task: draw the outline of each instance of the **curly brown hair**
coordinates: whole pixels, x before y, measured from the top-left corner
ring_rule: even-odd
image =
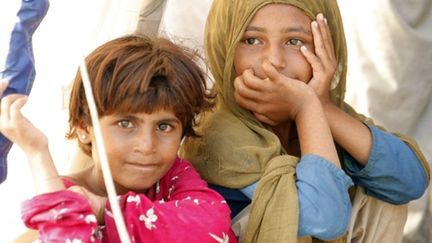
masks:
[[[143,36],[129,35],[112,40],[102,45],[89,54],[85,59],[99,117],[113,114],[136,113],[151,113],[160,109],[172,110],[182,123],[183,129],[183,136],[197,136],[194,128],[198,114],[213,107],[215,95],[210,92],[207,86],[207,77],[203,71],[196,62],[202,60],[196,52],[175,44],[164,38],[154,38]],[[80,73],[78,69],[71,91],[69,107],[69,130],[66,137],[70,139],[78,138],[76,128],[91,126],[91,118]],[[84,144],[79,141],[79,146],[87,155],[91,155],[91,144]]]

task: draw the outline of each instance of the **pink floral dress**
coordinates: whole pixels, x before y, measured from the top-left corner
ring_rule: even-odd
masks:
[[[187,161],[177,158],[172,167],[163,178],[150,189],[147,195],[129,192],[124,195],[119,196],[120,205],[131,242],[237,242],[235,237],[230,227],[230,209],[222,197],[214,191],[208,188],[207,184],[198,174],[191,164]],[[41,242],[120,242],[109,204],[108,202],[105,209],[105,225],[97,225],[96,217],[93,213],[89,203],[85,197],[72,191],[64,190],[51,193],[42,194],[24,202],[22,206],[22,217],[27,227],[38,230]],[[67,187],[74,185],[70,180],[64,180]]]

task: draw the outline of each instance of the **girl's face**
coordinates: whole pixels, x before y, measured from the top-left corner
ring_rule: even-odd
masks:
[[[241,74],[247,69],[252,69],[255,75],[263,79],[267,78],[262,70],[261,65],[265,59],[269,60],[280,72],[288,77],[306,82],[310,80],[312,76],[312,70],[310,65],[300,51],[300,47],[304,45],[310,50],[314,50],[311,26],[311,19],[301,10],[293,6],[285,4],[268,4],[257,11],[257,12],[247,27],[235,51],[234,64],[237,75]]]
[[[180,120],[175,116],[173,111],[159,110],[149,114],[143,113],[121,114],[108,115],[104,116],[100,119],[100,123],[111,171],[118,194],[123,194],[129,191],[144,192],[162,178],[171,167],[176,158],[182,136],[183,128]],[[97,172],[102,177],[99,160],[97,156],[96,146],[92,146],[92,152],[94,161],[97,168]],[[93,130],[91,130],[90,136],[92,140],[92,144],[95,144]]]

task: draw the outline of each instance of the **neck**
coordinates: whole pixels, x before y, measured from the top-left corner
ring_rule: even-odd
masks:
[[[300,156],[301,155],[300,150],[300,146],[298,138],[297,133],[295,122],[291,121],[287,121],[287,122],[282,123],[272,127],[273,132],[277,135],[281,143],[282,147],[286,150],[288,154],[296,156]]]
[[[107,194],[104,181],[103,176],[101,169],[93,165],[91,171],[91,175],[89,175],[88,181],[92,183],[87,186],[90,186],[92,191],[96,194],[102,196],[106,197],[108,195]]]
[[[97,195],[102,196],[106,196],[106,192],[102,176],[99,176],[93,162],[89,162],[93,164],[92,165],[86,168],[71,175],[70,176],[74,180],[77,185],[84,187],[91,192]]]

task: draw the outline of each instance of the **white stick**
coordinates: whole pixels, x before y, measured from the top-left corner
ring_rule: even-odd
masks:
[[[117,197],[108,161],[102,134],[100,126],[98,114],[94,99],[93,93],[86,66],[84,58],[80,64],[80,70],[84,87],[86,97],[89,108],[95,136],[97,149],[99,156],[105,184],[107,192],[113,215],[119,236],[122,243],[130,243],[130,239],[128,234],[118,202]]]

